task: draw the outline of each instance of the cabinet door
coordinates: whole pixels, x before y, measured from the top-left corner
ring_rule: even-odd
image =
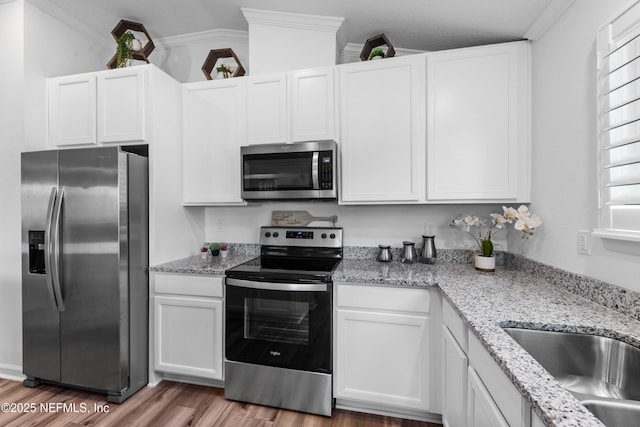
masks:
[[[286,74],[279,73],[267,75],[251,76],[246,79],[247,89],[247,144],[283,143],[288,141],[287,128],[287,101]]]
[[[222,347],[223,339],[222,313],[223,305],[222,300],[201,298],[191,298],[168,296],[154,296],[155,326],[154,334],[155,346],[155,367],[157,371],[211,379],[222,379],[223,353]]]
[[[425,316],[371,312],[338,309],[336,333],[337,358],[335,369],[335,397],[382,404],[425,411],[429,411],[429,374],[430,358],[429,353],[429,318]]]
[[[527,42],[511,43],[431,53],[427,57],[427,197],[429,201],[529,201],[530,125],[530,96],[529,47]]]
[[[466,355],[460,347],[447,327],[443,325],[443,361],[444,365],[443,392],[443,411],[442,418],[444,427],[461,427],[466,425],[467,396],[467,372],[468,360]]]
[[[48,79],[48,103],[49,137],[51,146],[61,146],[83,144],[96,144],[96,75],[86,75],[78,75]]]
[[[183,205],[245,204],[241,196],[241,169],[240,148],[244,140],[244,79],[235,78],[211,81],[186,85],[183,98]]]
[[[145,141],[146,137],[145,74],[145,69],[140,67],[132,67],[114,71],[110,70],[98,73],[98,142],[114,142]]]
[[[336,140],[334,127],[335,119],[334,72],[333,68],[314,69],[295,71],[290,74],[290,86],[291,138],[293,142],[323,140]]]
[[[468,373],[468,394],[467,427],[510,427],[504,418],[479,377],[473,368],[469,366]]]
[[[341,203],[416,203],[424,199],[425,163],[425,102],[425,55],[417,55],[406,57],[339,66],[339,82],[341,97],[341,178],[342,182]]]

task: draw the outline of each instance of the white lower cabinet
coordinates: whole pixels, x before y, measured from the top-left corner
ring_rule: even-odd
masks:
[[[153,352],[151,365],[155,371],[164,374],[173,374],[193,379],[216,380],[223,380],[223,276],[187,275],[152,273],[154,291],[152,295],[153,331]]]
[[[528,427],[532,426],[531,407],[522,396],[475,336],[468,331],[462,320],[446,299],[443,303],[443,389],[442,418],[444,426],[449,427],[465,426],[470,427]]]
[[[435,335],[439,338],[440,296],[437,289],[417,289],[378,287],[371,285],[357,285],[335,284],[336,303],[335,318],[334,396],[338,406],[367,410],[372,409],[376,412],[385,411],[429,419],[425,413],[438,413],[440,404],[439,391],[439,351],[435,351]]]
[[[467,427],[510,427],[502,415],[496,404],[482,382],[476,371],[471,367],[469,367],[468,374],[468,399],[467,422]]]
[[[467,402],[467,375],[468,359],[465,353],[447,327],[443,325],[443,374],[444,378],[443,385],[442,422],[445,427],[453,427],[464,426],[466,422]]]

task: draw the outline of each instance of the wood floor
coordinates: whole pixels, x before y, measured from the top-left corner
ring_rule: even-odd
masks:
[[[44,427],[117,426],[166,426],[170,427],[195,426],[266,427],[330,427],[354,426],[363,427],[389,427],[393,426],[412,427],[442,427],[440,425],[340,410],[335,410],[331,418],[225,400],[223,389],[164,381],[155,388],[146,387],[121,404],[107,404],[104,395],[48,385],[32,388],[25,387],[19,382],[0,379],[0,426],[40,426]]]

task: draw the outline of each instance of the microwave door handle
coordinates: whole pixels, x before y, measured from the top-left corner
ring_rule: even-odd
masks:
[[[53,245],[53,261],[51,270],[53,282],[53,287],[59,311],[65,311],[65,309],[62,296],[60,280],[60,226],[62,205],[64,197],[64,188],[60,188],[59,195],[54,209],[52,221],[53,230],[52,234],[53,240],[52,247]]]
[[[57,199],[57,187],[52,187],[49,199],[46,216],[45,235],[45,259],[46,263],[45,267],[46,279],[46,285],[49,297],[52,307],[56,310],[58,310],[58,306],[55,299],[54,290],[52,266],[53,264],[53,244],[54,240],[51,235],[52,230],[53,214],[55,203]]]
[[[319,190],[319,152],[315,151],[314,153],[313,151],[312,164],[312,179],[313,189],[315,189]]]

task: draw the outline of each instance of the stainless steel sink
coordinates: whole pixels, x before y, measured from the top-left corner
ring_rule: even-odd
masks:
[[[571,392],[597,417],[606,425],[611,427],[637,425],[640,414],[640,349],[615,339],[593,335],[511,328],[503,329],[550,373],[563,387]]]
[[[580,402],[599,419],[604,425],[612,427],[619,427],[638,426],[640,415],[640,405],[635,401],[589,400],[584,400]]]

